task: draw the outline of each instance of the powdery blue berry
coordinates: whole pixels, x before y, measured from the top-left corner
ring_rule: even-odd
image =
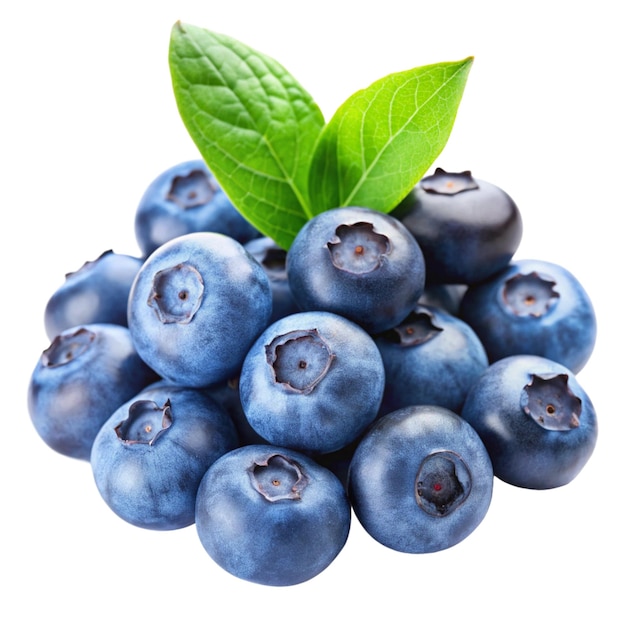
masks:
[[[248,445],[225,454],[208,469],[199,486],[196,504],[196,528],[203,547],[216,563],[231,574],[244,580],[268,586],[291,586],[307,581],[323,572],[334,560],[344,547],[350,529],[351,509],[344,487],[334,474],[305,455],[288,449],[271,445]]]
[[[421,404],[433,404],[446,407],[456,412],[460,412],[469,388],[489,365],[487,355],[477,335],[468,324],[440,308],[419,304],[404,321],[388,331],[374,337],[383,359],[386,381],[380,412],[384,414],[406,406]]]
[[[146,188],[138,205],[135,216],[135,233],[137,242],[145,258],[161,245],[176,237],[195,232],[218,232],[232,237],[243,244],[261,234],[241,215],[228,198],[203,160],[195,159],[176,164],[160,173]]]
[[[446,408],[433,405],[404,407],[379,418],[364,436],[353,455],[348,474],[349,495],[355,512],[366,531],[381,544],[401,552],[412,553],[429,553],[449,548],[468,537],[484,519],[490,505],[493,486],[493,470],[489,455],[479,436],[468,423]]]
[[[157,530],[171,530],[188,526],[194,522],[196,492],[201,479],[210,465],[221,456],[238,445],[236,429],[227,411],[203,391],[160,382],[143,390],[116,410],[101,428],[94,442],[90,460],[95,482],[101,496],[114,513],[129,523],[142,528]]]
[[[562,486],[572,481],[587,463],[595,447],[598,434],[597,418],[593,404],[571,370],[558,363],[537,355],[513,355],[493,363],[474,384],[469,392],[461,415],[480,435],[492,459],[495,475],[505,482],[524,488],[544,489]]]
[[[568,270],[557,264],[537,259],[523,259],[511,263],[504,269],[482,283],[468,288],[461,301],[459,316],[473,328],[485,347],[491,362],[517,354],[533,354],[561,363],[575,373],[579,372],[591,357],[595,344],[597,332],[597,322],[591,299],[578,279]]]
[[[127,326],[127,304],[131,286],[142,264],[141,259],[107,250],[94,260],[85,262],[78,270],[66,274],[64,283],[50,296],[44,311],[44,322],[47,335],[51,341],[66,329],[85,324],[106,323]]]
[[[269,443],[315,454],[322,454],[338,450],[355,440],[376,417],[383,393],[385,376],[382,359],[374,340],[359,325],[333,313],[321,311],[295,313],[275,322],[264,331],[250,349],[242,367],[239,383],[241,402],[248,424]]]
[[[321,213],[307,222],[297,235],[287,254],[287,274],[293,297],[300,309],[309,311],[322,310],[333,312],[357,323],[370,333],[381,332],[402,321],[417,303],[424,290],[425,278],[424,258],[418,244],[406,228],[396,219],[388,215],[362,207],[343,207]]]
[[[258,262],[233,238],[217,233],[193,233],[173,239],[156,250],[145,262],[139,271],[130,293],[128,308],[129,329],[139,354],[162,377],[180,385],[203,387],[223,382],[238,374],[248,349],[268,324],[272,309],[272,295],[268,277]]]
[[[54,450],[64,455],[88,461],[93,442],[101,426],[119,406],[158,378],[154,371],[141,359],[136,350],[127,327],[111,324],[89,324],[68,329],[56,337],[42,353],[32,373],[28,389],[28,406],[31,419],[40,437]]]

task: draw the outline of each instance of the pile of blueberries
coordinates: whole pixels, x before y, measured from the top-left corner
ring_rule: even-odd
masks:
[[[309,219],[286,252],[248,223],[230,202],[203,161],[193,160],[176,165],[159,175],[147,188],[136,211],[135,230],[142,258],[107,251],[69,275],[48,301],[43,319],[50,342],[33,370],[28,391],[28,409],[37,434],[56,452],[90,462],[97,489],[109,507],[128,523],[147,529],[172,530],[195,524],[203,548],[218,565],[239,578],[265,585],[295,585],[318,575],[335,559],[347,541],[353,512],[369,535],[392,550],[427,554],[454,546],[473,532],[488,512],[495,478],[525,489],[550,489],[570,483],[589,460],[598,437],[595,408],[575,377],[593,353],[597,322],[589,297],[577,279],[563,267],[544,260],[513,260],[522,236],[521,212],[507,192],[466,172],[437,171],[421,179],[407,199],[388,215],[361,207],[334,208]]]

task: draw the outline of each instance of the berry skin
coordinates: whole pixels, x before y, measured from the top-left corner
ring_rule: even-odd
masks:
[[[468,390],[488,366],[487,355],[479,339],[470,326],[458,318],[437,307],[418,305],[412,313],[400,324],[388,331],[374,337],[384,362],[386,383],[380,413],[384,414],[410,405],[433,404],[445,407],[456,412],[461,411]]]
[[[241,447],[224,455],[209,468],[198,489],[196,507],[196,528],[203,547],[216,563],[231,574],[244,580],[268,586],[291,586],[310,580],[327,568],[344,547],[350,529],[351,507],[342,484],[334,474],[305,455],[284,448],[268,445],[251,445]]]
[[[287,276],[286,265],[286,251],[280,247],[270,237],[258,237],[246,243],[244,247],[261,265],[267,274],[271,284],[273,305],[270,323],[300,310],[293,297]]]
[[[228,413],[207,394],[199,390],[181,387],[163,382],[158,382],[142,391],[115,411],[101,428],[94,442],[90,461],[96,485],[107,505],[122,519],[138,527],[155,530],[172,530],[191,525],[195,518],[195,501],[198,485],[209,466],[221,456],[238,445],[236,429]]]
[[[522,222],[519,210],[512,198],[500,188],[488,182],[476,179],[469,172],[449,173],[438,167],[434,174],[423,178],[408,197],[392,212],[417,239],[425,258],[428,283],[462,284],[472,284],[485,279],[507,265],[518,248],[522,235]]]
[[[300,309],[330,311],[356,322],[370,333],[381,332],[402,321],[417,303],[423,292],[425,281],[424,259],[418,244],[404,226],[394,217],[365,208],[355,207],[344,207],[320,213],[307,222],[297,235],[287,254],[287,273],[293,296]]]
[[[545,357],[564,365],[576,374],[581,370],[592,354],[596,339],[597,325],[594,309],[590,299],[580,282],[566,269],[556,264],[536,259],[527,259],[513,262],[500,272],[483,283],[468,288],[461,302],[459,315],[473,328],[485,347],[491,362],[517,354],[532,354]]]
[[[130,293],[128,311],[129,328],[139,354],[162,377],[182,386],[203,387],[223,382],[238,374],[248,349],[267,325],[272,309],[272,295],[268,277],[258,262],[233,238],[217,233],[192,233],[167,242],[150,255],[139,271]]]
[[[46,305],[44,313],[44,323],[48,338],[52,340],[66,329],[76,326],[94,323],[108,323],[127,326],[127,301],[133,281],[142,264],[142,260],[128,255],[118,254],[108,249],[95,260],[86,262],[76,271],[66,274],[64,283],[53,293]]]
[[[468,423],[447,408],[431,405],[404,407],[379,418],[362,439],[353,455],[348,474],[349,494],[356,515],[366,531],[381,544],[398,551],[408,553],[428,553],[443,550],[459,543],[472,533],[484,518],[490,505],[493,486],[493,470],[489,456],[480,438]]]
[[[88,460],[93,442],[100,428],[116,409],[146,386],[159,378],[141,359],[136,351],[129,331],[126,327],[109,324],[90,324],[68,329],[56,337],[42,354],[31,376],[28,389],[28,406],[31,419],[40,437],[54,450],[64,455],[83,460]]]
[[[499,479],[519,487],[538,489],[548,489],[565,485],[577,476],[591,456],[597,440],[597,420],[595,410],[589,397],[568,368],[543,357],[532,355],[515,355],[502,359],[491,365],[470,389],[461,415],[478,432],[491,456],[495,474]]]
[[[271,444],[316,454],[324,454],[338,450],[355,440],[375,418],[382,398],[385,376],[382,359],[374,340],[357,324],[330,312],[311,311],[293,314],[275,322],[264,331],[248,352],[242,368],[239,383],[241,403],[248,422],[255,431]]]
[[[261,235],[237,210],[223,191],[203,160],[190,160],[175,165],[164,171],[152,181],[145,191],[138,205],[135,216],[135,233],[137,242],[145,258],[161,245],[176,237],[195,232],[218,232],[232,237],[242,244]]]

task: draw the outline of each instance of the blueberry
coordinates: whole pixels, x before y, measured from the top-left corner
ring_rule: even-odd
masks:
[[[270,586],[284,586],[295,585],[311,579],[326,569],[343,549],[349,533],[351,518],[351,508],[342,484],[334,474],[304,455],[284,448],[267,445],[252,445],[239,448],[222,456],[208,469],[198,489],[196,507],[196,528],[203,547],[216,563],[231,574],[244,580]]]
[[[353,455],[348,474],[349,495],[356,515],[366,531],[381,544],[398,551],[408,553],[428,553],[442,550],[457,544],[469,536],[483,520],[490,505],[493,487],[493,470],[489,455],[478,435],[466,421],[448,409],[432,405],[422,405],[402,408],[378,419],[362,439]]]
[[[32,373],[28,388],[28,406],[31,419],[41,439],[54,450],[64,455],[83,460],[88,460],[93,442],[101,426],[119,406],[159,377],[145,364],[136,352],[129,330],[125,327],[111,324],[90,324],[68,329],[56,337],[47,349],[43,351]]]
[[[127,303],[131,285],[142,264],[141,259],[107,250],[94,260],[84,263],[78,270],[66,274],[64,283],[52,294],[45,307],[44,320],[47,335],[51,341],[66,329],[81,325],[95,323],[108,323],[127,326]]]
[[[485,279],[507,265],[516,251],[521,240],[523,227],[519,209],[511,197],[500,188],[486,181],[475,179],[469,171],[451,174],[438,167],[434,174],[423,178],[404,202],[392,212],[417,239],[425,258],[428,283],[472,284]]]
[[[578,279],[562,266],[542,260],[527,259],[510,263],[507,267],[483,283],[469,287],[461,302],[459,315],[472,327],[480,338],[492,362],[516,354],[532,354],[545,357],[563,364],[575,373],[581,370],[592,354],[596,339],[597,325],[594,309],[589,297]]]
[[[547,489],[565,485],[576,477],[590,458],[597,440],[597,420],[595,410],[589,397],[568,368],[543,357],[532,355],[514,355],[500,360],[490,366],[470,389],[461,415],[479,433],[492,459],[495,475],[503,481],[521,487],[537,489]]]
[[[244,247],[261,265],[266,272],[270,281],[273,305],[270,323],[290,314],[300,311],[294,299],[287,276],[286,263],[287,252],[268,237],[258,237],[246,243]]]
[[[379,332],[392,327],[403,320],[417,303],[423,292],[425,280],[424,258],[415,239],[398,220],[388,215],[360,207],[345,207],[326,211],[309,220],[299,232],[287,253],[287,268],[288,278],[295,301],[302,310],[325,310],[341,315],[359,324],[369,332]]]
[[[409,405],[432,404],[443,406],[458,413],[461,409],[469,388],[488,366],[487,355],[477,335],[467,323],[439,308],[419,305],[404,321],[389,331],[374,337],[381,354],[385,368],[386,385],[380,411],[383,414]]]
[[[198,485],[209,466],[221,456],[238,446],[237,433],[228,413],[207,394],[200,390],[185,388],[161,382],[145,389],[117,409],[103,425],[94,441],[91,456],[91,465],[96,485],[105,502],[120,518],[138,527],[156,530],[172,530],[191,525],[195,519],[195,502]]]
[[[248,421],[254,430],[270,443],[315,454],[322,454],[338,450],[357,438],[376,417],[383,393],[385,373],[382,360],[374,340],[357,324],[333,313],[322,311],[296,313],[277,321],[266,329],[252,346],[245,359],[239,381],[242,406]]]
[[[129,328],[139,354],[160,376],[183,386],[202,387],[225,381],[237,375],[249,348],[269,322],[272,306],[272,296],[268,277],[258,262],[233,238],[217,233],[191,233],[167,242],[150,255],[139,271],[130,293],[128,314]]]
[[[153,180],[145,191],[138,205],[135,216],[135,229],[136,239],[145,258],[162,244],[176,237],[193,232],[218,232],[232,237],[242,243],[261,235],[238,211],[228,198],[203,160],[190,160],[175,165],[164,171]]]

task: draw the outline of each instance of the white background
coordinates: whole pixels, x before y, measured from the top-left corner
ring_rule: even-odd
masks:
[[[624,623],[624,450],[623,215],[625,197],[623,85],[625,55],[616,2],[600,0],[593,2],[369,2],[190,1],[24,2],[0,9],[2,81],[1,113],[2,293],[2,496],[0,621],[5,624],[37,624],[59,619],[65,624],[271,623],[459,623],[506,624]],[[137,529],[116,518],[97,494],[88,464],[60,456],[47,448],[32,428],[26,408],[26,384],[42,350],[48,346],[42,318],[45,302],[66,274],[108,249],[137,255],[133,229],[134,209],[145,187],[163,168],[198,155],[178,116],[171,89],[167,57],[170,28],[177,19],[231,35],[280,61],[318,101],[327,119],[352,92],[389,73],[429,63],[476,57],[449,145],[435,163],[451,171],[464,169],[509,191],[522,211],[526,233],[517,256],[541,258],[562,264],[579,277],[595,303],[600,327],[596,351],[578,378],[593,400],[600,422],[600,439],[591,461],[570,485],[546,492],[517,489],[496,481],[491,508],[481,526],[460,545],[440,553],[420,556],[396,553],[370,540],[355,520],[345,549],[323,574],[300,586],[276,589],[242,582],[219,569],[203,551],[193,527],[166,533]]]

